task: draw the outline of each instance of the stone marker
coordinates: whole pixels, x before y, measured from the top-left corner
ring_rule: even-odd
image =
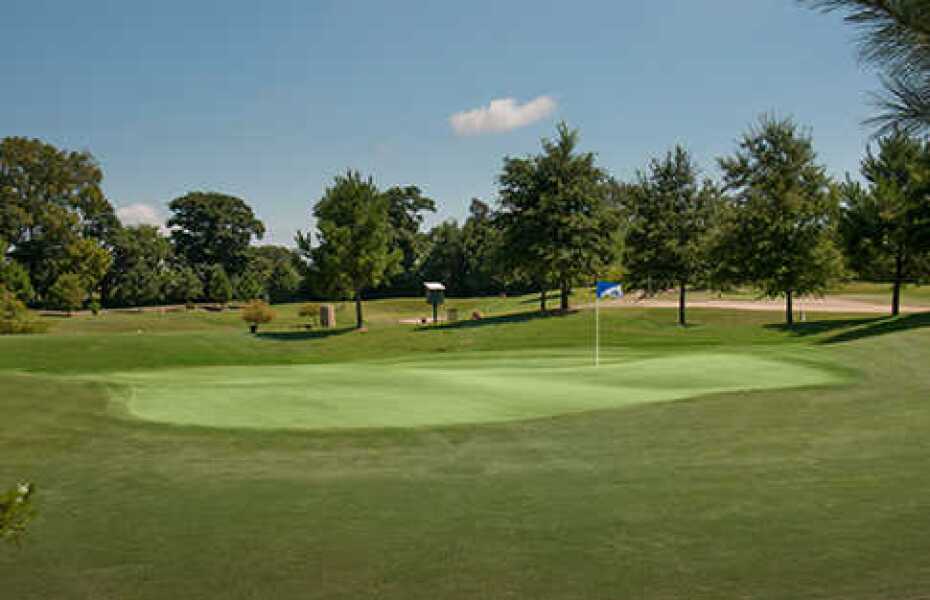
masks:
[[[322,328],[336,328],[335,307],[331,304],[325,304],[320,306],[320,324]]]

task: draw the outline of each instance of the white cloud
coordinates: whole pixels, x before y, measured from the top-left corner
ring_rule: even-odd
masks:
[[[504,132],[523,127],[551,115],[558,105],[552,97],[543,95],[521,105],[513,98],[503,98],[491,100],[489,104],[475,109],[455,113],[449,119],[451,125],[456,134],[462,136],[471,136],[487,133]]]
[[[159,209],[150,205],[142,203],[137,203],[126,206],[117,208],[116,213],[121,223],[125,225],[154,225],[159,227],[163,233],[168,231],[165,224],[166,220]]]

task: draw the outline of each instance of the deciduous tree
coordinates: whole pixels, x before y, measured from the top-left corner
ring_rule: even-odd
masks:
[[[306,252],[326,285],[333,292],[352,296],[355,300],[357,328],[363,327],[362,294],[368,289],[384,282],[397,272],[402,258],[402,251],[394,246],[394,229],[389,218],[389,203],[370,178],[365,180],[356,171],[350,171],[338,177],[312,209],[316,221],[318,245],[313,248],[310,235],[298,232],[297,241],[299,247]]]
[[[569,309],[569,293],[573,284],[585,278],[592,278],[611,261],[617,248],[616,240],[617,220],[605,201],[608,181],[606,173],[595,165],[594,154],[577,152],[578,133],[562,122],[557,128],[557,139],[542,139],[543,153],[525,158],[505,157],[503,171],[499,177],[501,212],[505,241],[512,266],[540,285],[543,291],[550,282],[558,283],[560,291],[560,306],[563,311]]]
[[[167,224],[172,230],[171,237],[175,246],[175,252],[196,268],[203,265],[221,265],[228,275],[240,275],[248,264],[248,252],[250,243],[253,238],[261,239],[266,231],[263,223],[257,219],[248,204],[240,198],[214,192],[193,192],[170,202],[169,207],[173,213]]]

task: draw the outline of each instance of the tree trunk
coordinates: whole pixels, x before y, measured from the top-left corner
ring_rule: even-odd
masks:
[[[361,295],[361,291],[356,291],[355,296],[356,320],[356,329],[361,329],[363,326],[363,315]]]
[[[543,284],[540,291],[540,309],[542,313],[547,313],[547,290],[545,285]]]
[[[792,327],[794,323],[793,304],[793,290],[786,290],[786,322],[789,327]]]
[[[560,282],[560,310],[563,314],[568,312],[569,308],[569,287],[568,282],[564,280]]]
[[[892,309],[892,316],[898,316],[900,313],[900,306],[901,290],[903,274],[903,259],[900,253],[898,253],[895,258],[895,276],[893,288]]]
[[[680,284],[679,293],[679,297],[678,324],[683,327],[686,326],[686,284],[683,280]]]

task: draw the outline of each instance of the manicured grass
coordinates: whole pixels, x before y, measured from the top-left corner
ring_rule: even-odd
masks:
[[[526,352],[461,360],[445,357],[423,362],[378,364],[350,363],[256,367],[243,366],[161,370],[113,374],[107,378],[119,407],[136,417],[159,422],[214,427],[283,428],[313,429],[377,427],[414,427],[521,420],[685,398],[717,392],[822,385],[842,381],[835,373],[791,362],[748,355],[695,352],[651,358],[620,354],[606,355],[598,368],[592,366],[590,352],[570,352],[548,357]]]
[[[0,482],[36,481],[40,514],[23,549],[0,547],[0,598],[916,598],[930,594],[930,540],[926,526],[930,446],[930,318],[820,317],[787,332],[776,313],[693,311],[694,327],[676,328],[673,309],[604,311],[602,332],[610,364],[621,365],[596,386],[680,390],[698,379],[705,395],[566,413],[564,404],[528,420],[417,427],[309,430],[179,425],[122,414],[110,395],[128,382],[185,387],[202,377],[198,399],[226,395],[208,385],[211,372],[231,390],[235,380],[288,378],[302,388],[395,385],[400,399],[428,396],[421,377],[390,378],[396,370],[428,371],[434,359],[455,383],[448,406],[421,406],[432,418],[457,412],[453,404],[497,376],[513,376],[551,402],[557,385],[584,388],[592,333],[590,313],[541,319],[519,314],[442,328],[398,326],[376,315],[406,310],[401,301],[373,305],[370,332],[317,335],[283,325],[265,336],[248,336],[234,314],[78,318],[50,335],[0,338]],[[284,394],[266,394],[261,406],[273,415],[276,400],[296,387],[282,384]],[[712,356],[739,357],[728,369],[698,362]],[[781,389],[743,389],[769,377],[774,385],[819,385]],[[721,378],[740,382],[739,391],[717,392]],[[807,372],[830,381],[800,379]],[[440,373],[428,386],[444,387]]]

